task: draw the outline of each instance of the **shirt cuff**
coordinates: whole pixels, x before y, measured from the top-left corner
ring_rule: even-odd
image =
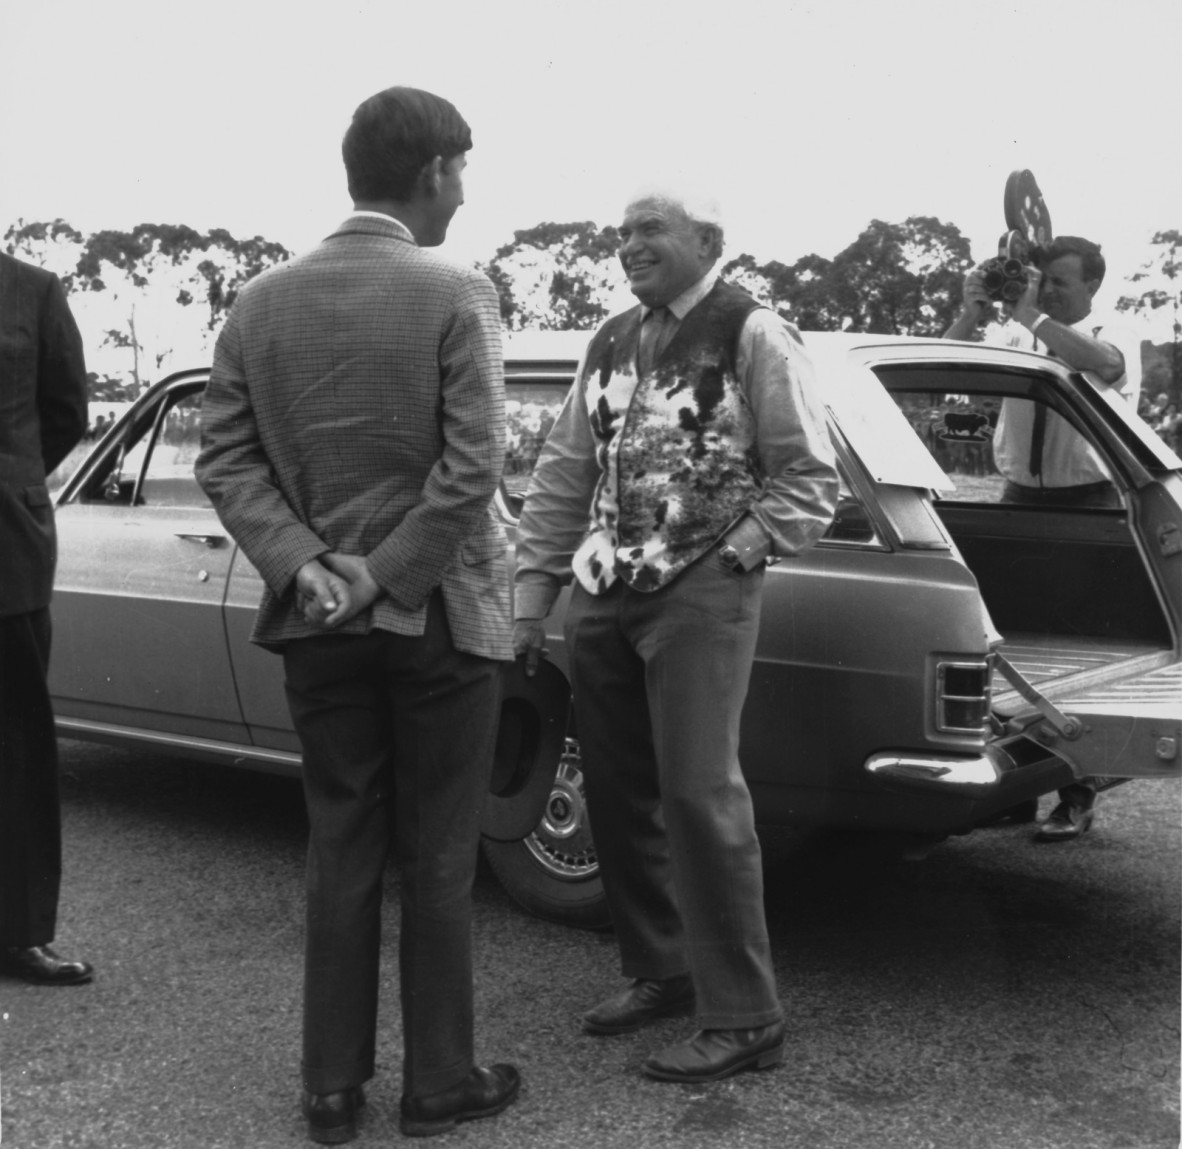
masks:
[[[732,546],[738,555],[738,565],[745,571],[750,571],[767,558],[771,551],[771,543],[765,530],[754,517],[747,515],[727,531],[721,540],[722,544]]]
[[[514,616],[516,620],[541,620],[548,616],[561,589],[548,583],[524,582],[514,586]]]

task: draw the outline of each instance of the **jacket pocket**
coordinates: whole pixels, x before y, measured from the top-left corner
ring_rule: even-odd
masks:
[[[40,508],[50,506],[51,500],[47,486],[42,483],[25,487],[24,492],[24,498],[27,505],[33,508]]]
[[[475,565],[504,557],[506,553],[507,541],[503,531],[499,526],[495,530],[485,532],[466,541],[462,546],[461,555],[464,565]]]

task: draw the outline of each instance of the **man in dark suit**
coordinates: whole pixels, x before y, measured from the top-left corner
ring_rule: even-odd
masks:
[[[84,435],[87,425],[86,376],[81,339],[57,276],[0,253],[0,971],[40,984],[71,985],[90,981],[94,972],[88,963],[61,959],[49,945],[55,935],[61,868],[57,743],[46,679],[51,641],[50,604],[56,555],[53,509],[45,479]]]
[[[203,444],[196,473],[224,522],[267,582],[253,639],[284,654],[288,700],[301,745],[310,829],[304,1010],[304,1110],[313,1140],[338,1142],[354,1136],[363,1083],[374,1073],[382,872],[391,847],[401,870],[400,973],[404,1039],[402,1130],[409,1135],[440,1134],[460,1121],[497,1114],[516,1097],[520,1080],[513,1065],[474,1066],[470,912],[482,804],[489,785],[499,706],[499,664],[512,657],[504,534],[490,509],[506,450],[502,352],[497,296],[487,277],[425,251],[441,243],[463,196],[462,172],[472,137],[451,103],[416,89],[392,87],[361,104],[342,145],[355,213],[313,251],[262,275],[244,289],[219,339],[203,408]]]

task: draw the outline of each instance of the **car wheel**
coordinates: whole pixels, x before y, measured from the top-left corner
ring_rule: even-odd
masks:
[[[566,739],[542,818],[532,832],[520,841],[507,842],[484,838],[483,848],[489,864],[508,893],[525,909],[545,919],[583,928],[600,929],[610,924],[584,797],[581,761],[576,739]]]

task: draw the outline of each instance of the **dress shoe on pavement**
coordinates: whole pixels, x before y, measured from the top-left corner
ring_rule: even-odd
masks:
[[[644,1063],[643,1070],[646,1075],[657,1080],[690,1083],[716,1081],[747,1069],[767,1069],[779,1064],[784,1053],[785,1027],[783,1020],[759,1028],[728,1030],[701,1030],[687,1041],[652,1055]]]
[[[0,972],[19,977],[36,984],[65,986],[87,983],[92,979],[94,971],[92,966],[87,962],[65,960],[47,945],[40,946],[7,948],[0,952]]]
[[[1090,828],[1094,819],[1094,811],[1092,807],[1084,807],[1061,801],[1041,825],[1035,835],[1035,840],[1041,842],[1059,842],[1075,839]]]
[[[310,1140],[327,1144],[340,1144],[354,1139],[357,1134],[357,1114],[365,1104],[365,1094],[359,1085],[339,1091],[319,1095],[305,1090],[303,1097],[302,1110],[307,1123]]]
[[[585,1032],[596,1035],[617,1035],[636,1032],[656,1017],[678,1012],[689,1006],[694,998],[694,987],[688,974],[664,980],[635,979],[628,988],[601,1003],[582,1017]]]
[[[429,1136],[449,1132],[459,1122],[494,1116],[502,1111],[516,1099],[522,1081],[516,1068],[508,1064],[497,1064],[487,1068],[476,1066],[460,1084],[438,1093],[416,1098],[402,1097],[400,1129],[404,1136]]]

